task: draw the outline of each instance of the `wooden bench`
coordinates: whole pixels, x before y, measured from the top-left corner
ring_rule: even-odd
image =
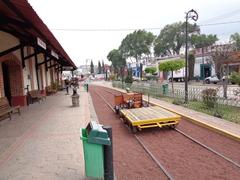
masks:
[[[19,115],[21,114],[20,111],[20,106],[11,107],[9,104],[8,99],[5,97],[1,97],[0,100],[0,117],[2,117],[6,116],[10,118],[11,121],[11,113],[15,113],[14,112],[16,109]]]
[[[49,95],[51,95],[57,92],[57,90],[52,88],[52,86],[46,86],[45,91],[46,89],[46,94]]]
[[[40,100],[46,99],[46,96],[42,94],[41,93],[39,90],[32,90],[28,92],[29,97],[30,95],[30,100],[33,104],[33,100],[34,102],[35,100],[39,102],[40,102]]]

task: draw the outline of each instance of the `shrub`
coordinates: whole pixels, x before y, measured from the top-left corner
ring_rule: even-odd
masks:
[[[234,72],[230,75],[230,78],[229,78],[231,82],[238,84],[240,87],[240,73]]]
[[[156,73],[157,69],[156,67],[147,67],[145,70],[146,73],[152,74]]]
[[[125,83],[130,83],[130,85],[133,81],[132,76],[128,75],[125,79]]]
[[[173,104],[177,105],[181,105],[184,104],[184,101],[180,99],[176,98],[175,98],[172,103]]]
[[[206,106],[210,108],[214,108],[214,106],[217,100],[217,91],[216,89],[208,88],[210,89],[206,89],[202,91],[202,94],[203,102]]]

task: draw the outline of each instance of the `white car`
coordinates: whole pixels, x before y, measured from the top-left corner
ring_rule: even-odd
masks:
[[[208,84],[212,83],[216,84],[221,81],[220,80],[217,76],[218,75],[212,75],[214,76],[210,76],[204,79],[204,82]]]

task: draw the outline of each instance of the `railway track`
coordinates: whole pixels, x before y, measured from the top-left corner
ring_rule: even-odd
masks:
[[[141,139],[142,138],[138,137],[135,133],[134,136],[135,138],[147,153],[153,160],[156,164],[159,167],[169,180],[173,180],[174,178],[172,176],[166,169],[158,159],[154,156]],[[115,113],[115,111],[111,104],[107,101],[104,97],[94,90],[97,95],[104,101],[111,110]]]
[[[219,157],[230,163],[240,169],[240,164],[231,159],[227,157],[221,153],[206,145],[200,142],[196,139],[195,139],[182,131],[180,129],[176,128],[175,131],[176,132],[180,134],[196,144],[197,144],[203,148],[213,153]],[[167,177],[169,179],[173,179],[172,175],[170,174],[162,164],[154,155],[145,144],[138,135],[134,134],[134,136],[135,138],[147,153],[153,160],[157,165],[164,173]],[[113,106],[104,98],[102,94],[99,94],[99,93],[95,91],[95,92],[107,105],[112,111],[114,111]],[[103,88],[100,88],[106,92],[111,93],[109,94],[114,95],[117,93],[114,93]]]

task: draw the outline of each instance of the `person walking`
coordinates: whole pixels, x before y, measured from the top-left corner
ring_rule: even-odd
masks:
[[[70,94],[69,93],[69,80],[67,78],[65,81],[65,85],[67,94],[66,95]]]

